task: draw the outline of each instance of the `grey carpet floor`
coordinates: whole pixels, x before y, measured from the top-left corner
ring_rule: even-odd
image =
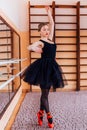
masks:
[[[10,92],[10,95],[9,94],[8,92],[0,92],[0,115],[5,107],[6,107],[6,106],[9,102],[13,96],[14,94],[13,92]],[[10,96],[10,97],[9,97]]]
[[[87,130],[87,91],[82,91],[78,92],[50,92],[49,96],[49,100],[50,110],[53,116],[54,126],[55,124],[54,128],[51,128],[51,129],[56,130]],[[48,127],[47,123],[46,114],[44,115],[43,124],[42,126],[38,126],[37,119],[37,113],[39,109],[39,106],[40,94],[38,91],[37,93],[33,92],[31,93],[27,93],[25,98],[16,117],[14,124],[12,126],[11,130],[50,130]]]

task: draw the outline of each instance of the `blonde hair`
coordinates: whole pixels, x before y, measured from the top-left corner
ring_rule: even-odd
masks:
[[[43,26],[48,25],[48,23],[44,22],[42,24],[41,22],[38,26],[38,33],[40,31]]]

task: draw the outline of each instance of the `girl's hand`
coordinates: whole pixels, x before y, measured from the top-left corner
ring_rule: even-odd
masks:
[[[51,10],[50,6],[45,6],[46,11],[49,12],[49,10],[51,14]]]
[[[38,42],[34,42],[31,46],[30,44],[27,48],[29,51],[33,51],[38,53],[42,53],[43,51],[42,52],[43,45],[44,44],[39,41],[36,41]]]
[[[32,51],[39,53],[40,53],[44,52],[42,50],[42,48],[36,46],[32,48]]]

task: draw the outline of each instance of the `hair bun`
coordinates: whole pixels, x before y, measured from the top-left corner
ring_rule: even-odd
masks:
[[[43,26],[48,25],[48,23],[46,22],[41,22],[43,23],[39,23],[38,28],[38,33],[40,31]]]

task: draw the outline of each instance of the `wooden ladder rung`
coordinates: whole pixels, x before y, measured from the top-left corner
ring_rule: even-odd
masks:
[[[76,5],[55,5],[55,8],[76,8]]]
[[[0,44],[0,46],[11,46],[11,44]]]
[[[77,58],[58,58],[60,57],[56,58],[57,59],[61,60],[59,59],[63,60],[62,59],[66,60],[70,60],[75,59]],[[30,59],[39,59],[36,57],[32,58]]]
[[[58,56],[58,59],[63,59],[67,60],[78,59],[76,58],[67,58],[69,57],[65,58],[59,58]]]
[[[87,57],[80,57],[80,59],[87,59]]]
[[[37,31],[39,29],[35,28],[30,28],[30,31],[34,30]]]
[[[87,5],[80,5],[80,8],[87,8]]]
[[[78,24],[75,22],[55,22],[55,24]]]
[[[82,37],[86,37],[87,39],[87,36],[85,35],[83,36],[79,36]]]
[[[82,85],[79,87],[85,87],[83,88],[87,87],[87,85]]]
[[[68,79],[66,78],[67,81],[76,81],[76,79]]]
[[[54,30],[63,31],[76,31],[76,29],[56,29]]]
[[[82,71],[84,72],[79,72],[82,73],[87,73],[87,71]]]
[[[31,16],[47,16],[47,14],[31,14]]]
[[[45,8],[45,5],[30,5],[30,8]],[[51,5],[48,6],[53,7]]]
[[[0,82],[6,82],[8,80],[0,80]]]
[[[54,16],[75,16],[77,15],[69,14],[57,14]]]
[[[77,38],[77,36],[56,36],[56,38]]]
[[[67,50],[59,50],[57,51],[55,52],[75,52],[77,51]]]
[[[85,43],[79,43],[82,44],[87,44],[87,42]]]
[[[87,66],[87,64],[80,64],[80,66]]]
[[[5,58],[1,59],[0,57],[0,60],[11,60],[13,58]]]
[[[12,31],[10,29],[6,30],[8,29],[4,30],[6,29],[2,30],[0,30],[0,32],[7,31]]]
[[[3,75],[8,75],[8,73],[3,73]],[[13,73],[9,72],[10,75]]]
[[[1,65],[0,67],[2,67],[5,68],[3,67],[7,68],[7,65]]]
[[[0,25],[5,25],[5,23],[0,23]]]
[[[1,39],[8,39],[9,38],[9,39],[13,37],[1,37],[0,38]]]
[[[87,50],[80,50],[80,52],[87,52]]]
[[[77,38],[77,36],[56,36],[56,38]],[[40,38],[40,36],[31,36],[31,38]]]
[[[35,24],[44,23],[42,22],[38,22],[40,21],[36,22],[30,22],[31,24]],[[48,23],[50,22],[45,22]]]
[[[87,28],[80,28],[80,30],[87,30]]]
[[[40,36],[31,36],[31,38],[40,38]]]
[[[11,53],[11,51],[1,51],[0,53]]]
[[[80,16],[87,16],[87,14],[80,14]]]
[[[68,74],[73,75],[71,74],[76,74],[76,72],[63,72],[63,74]]]
[[[76,65],[59,65],[62,67],[76,67]]]
[[[56,41],[56,45],[66,46],[68,45],[72,46],[70,45],[76,45],[76,43],[57,43]]]

